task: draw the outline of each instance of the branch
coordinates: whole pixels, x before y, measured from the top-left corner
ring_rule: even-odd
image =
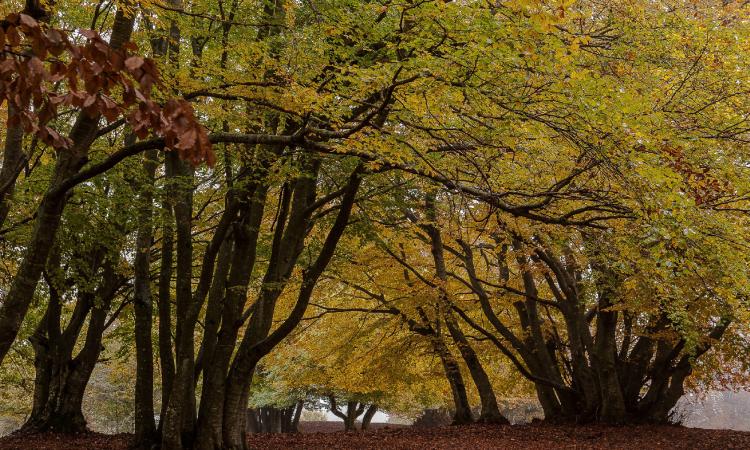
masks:
[[[164,138],[153,138],[124,147],[112,154],[108,158],[81,171],[62,182],[52,191],[53,195],[60,195],[80,184],[111,169],[128,157],[136,155],[147,150],[165,148]],[[299,141],[302,137],[295,135],[284,135],[250,134],[218,132],[209,135],[209,142],[214,143],[231,143],[251,145],[259,144],[278,145],[291,145]]]

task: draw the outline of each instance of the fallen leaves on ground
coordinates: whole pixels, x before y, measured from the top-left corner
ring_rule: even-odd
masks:
[[[0,439],[0,450],[111,450],[126,450],[132,438],[131,434],[118,434],[114,435],[97,433],[68,434],[52,433],[30,434],[21,434],[15,433]]]
[[[324,424],[302,424],[303,434],[253,434],[248,439],[249,447],[256,450],[307,449],[473,449],[574,449],[578,450],[601,449],[750,449],[750,432],[696,429],[673,426],[633,426],[623,427],[592,425],[581,426],[540,424],[508,426],[477,425],[461,427],[444,427],[428,429],[418,429],[407,427],[376,425],[374,430],[365,432],[331,431],[336,427],[341,427],[340,423]],[[110,435],[94,433],[75,435],[64,435],[48,433],[33,435],[13,435],[0,439],[0,450],[40,449],[73,450],[93,449],[126,450],[131,436],[126,434]]]
[[[531,425],[503,426],[477,425],[462,427],[449,426],[429,429],[401,428],[382,428],[366,432],[307,433],[280,435],[252,435],[249,439],[250,448],[260,450],[305,449],[451,449],[574,449],[578,450],[593,449],[750,449],[750,433],[725,430],[710,430],[668,426],[643,426],[619,427],[592,425],[583,426],[535,424]]]

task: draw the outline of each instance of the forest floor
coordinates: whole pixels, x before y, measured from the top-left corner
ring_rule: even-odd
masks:
[[[444,427],[424,429],[378,424],[374,430],[365,432],[350,432],[336,431],[341,424],[329,423],[303,426],[300,434],[252,435],[249,439],[250,448],[259,450],[304,449],[444,449],[448,450],[469,449],[575,449],[579,450],[590,449],[750,449],[750,433],[725,430],[710,430],[669,426],[612,427],[602,426],[562,426],[542,424],[511,426],[493,426],[477,425],[465,427]],[[64,436],[52,434],[29,436],[12,435],[0,439],[0,450],[54,449],[59,450],[109,449],[116,450],[127,450],[130,435],[107,435],[90,433],[76,436]]]

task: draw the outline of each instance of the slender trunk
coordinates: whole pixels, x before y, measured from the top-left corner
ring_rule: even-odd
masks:
[[[332,258],[339,241],[348,225],[350,217],[361,182],[361,166],[357,166],[350,176],[345,188],[337,216],[329,231],[318,255],[312,264],[303,271],[302,281],[294,307],[285,320],[269,335],[270,323],[273,317],[273,306],[289,276],[302,249],[307,231],[311,225],[309,221],[311,212],[310,207],[315,200],[317,177],[320,162],[314,159],[308,170],[313,176],[304,176],[297,181],[299,191],[295,192],[290,213],[289,223],[284,234],[284,241],[294,245],[277,247],[275,241],[273,245],[271,263],[274,263],[274,254],[279,255],[278,261],[284,263],[280,268],[270,263],[270,268],[283,276],[279,279],[280,285],[264,286],[263,292],[272,294],[273,301],[268,309],[262,309],[265,305],[259,302],[250,323],[228,375],[225,398],[223,432],[224,446],[231,449],[244,448],[245,443],[240,412],[247,402],[251,379],[257,363],[294,330],[304,316],[317,282]],[[259,331],[252,324],[259,324],[266,328]]]
[[[299,400],[296,404],[294,409],[294,413],[291,424],[291,428],[289,432],[294,433],[299,432],[299,424],[304,406],[304,400]]]
[[[192,196],[193,172],[187,163],[180,161],[175,153],[168,153],[167,158],[168,175],[174,183],[174,210],[176,234],[176,283],[175,287],[176,297],[176,370],[162,429],[162,448],[178,450],[192,447],[195,417],[194,370],[195,357],[194,350],[194,329],[197,317],[193,317],[192,290],[192,266],[193,262],[192,235]]]
[[[276,302],[287,283],[298,257],[302,250],[309,223],[310,212],[308,208],[315,201],[317,175],[319,161],[305,161],[308,173],[296,180],[289,211],[288,223],[284,224],[285,216],[280,216],[272,244],[272,253],[259,296],[236,355],[226,378],[223,425],[223,435],[224,445],[230,448],[244,448],[244,440],[242,434],[241,412],[245,406],[253,373],[259,359],[258,353],[253,352],[253,347],[267,337],[272,324]]]
[[[467,366],[479,394],[481,403],[481,412],[477,422],[483,423],[504,424],[509,424],[509,421],[500,412],[491,382],[478,357],[456,322],[450,310],[445,313],[445,319],[448,330],[458,347],[463,359]]]
[[[439,355],[445,374],[450,386],[455,409],[452,424],[457,425],[462,425],[474,423],[474,418],[468,398],[465,384],[458,364],[448,348],[440,338],[436,337],[432,339],[435,352]]]
[[[464,252],[463,261],[473,289],[479,300],[483,313],[494,328],[512,347],[518,354],[526,365],[526,367],[521,366],[520,361],[514,360],[516,365],[529,380],[534,381],[537,397],[543,409],[546,418],[550,420],[562,416],[562,409],[553,387],[549,384],[540,380],[548,380],[546,371],[542,370],[539,362],[530,346],[505,326],[494,311],[490,302],[490,298],[476,274],[472,248],[468,243],[458,240]],[[506,260],[508,246],[504,243],[496,254],[499,270],[500,283],[504,284],[509,281],[510,273]],[[493,341],[506,355],[515,357],[499,340],[493,339]],[[519,304],[518,309],[522,324],[526,324],[522,315],[524,308]]]
[[[445,322],[451,336],[458,347],[459,351],[468,367],[481,399],[481,413],[478,421],[485,423],[492,423],[509,424],[509,422],[500,412],[491,383],[479,359],[455,319],[446,287],[448,277],[445,260],[445,253],[441,233],[435,224],[437,220],[437,213],[434,197],[428,196],[426,200],[427,217],[431,224],[422,225],[430,238],[431,248],[435,270],[439,283],[438,288],[441,305]]]
[[[22,169],[25,158],[22,147],[24,134],[23,129],[20,125],[15,125],[7,128],[5,144],[3,152],[2,165],[0,169],[0,228],[1,230],[10,211],[10,200],[14,192],[17,178]],[[14,106],[8,102],[8,122],[17,113]]]
[[[162,235],[161,262],[159,276],[158,307],[159,357],[161,369],[161,406],[159,418],[158,432],[160,435],[165,416],[174,377],[176,371],[173,353],[173,346],[171,316],[171,286],[173,267],[174,240],[172,223],[173,219],[171,205],[165,200],[162,209]]]
[[[218,339],[218,333],[221,322],[222,311],[226,298],[227,279],[231,265],[233,245],[231,237],[228,237],[222,244],[217,257],[217,262],[210,290],[209,290],[206,310],[204,318],[204,327],[203,336],[196,363],[196,380],[201,372],[205,372],[206,367],[212,360]]]
[[[155,177],[157,150],[150,150],[144,156],[144,167],[145,177],[139,199],[140,206],[138,231],[136,239],[136,254],[134,264],[135,277],[134,282],[135,339],[136,347],[135,418],[135,431],[134,442],[136,447],[149,448],[155,438],[156,429],[154,419],[153,380],[152,316],[153,312],[150,274],[150,257],[153,238],[153,190]]]
[[[361,423],[361,429],[364,431],[369,429],[371,422],[378,409],[377,405],[371,404],[366,410]]]

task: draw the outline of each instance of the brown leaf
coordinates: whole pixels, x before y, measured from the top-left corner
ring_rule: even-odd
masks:
[[[125,65],[128,70],[132,72],[136,71],[138,69],[143,66],[144,62],[144,58],[137,56],[131,56],[125,60]]]
[[[38,23],[35,19],[28,15],[24,14],[20,14],[20,24],[24,25],[30,29],[34,29],[38,28],[39,24]]]

